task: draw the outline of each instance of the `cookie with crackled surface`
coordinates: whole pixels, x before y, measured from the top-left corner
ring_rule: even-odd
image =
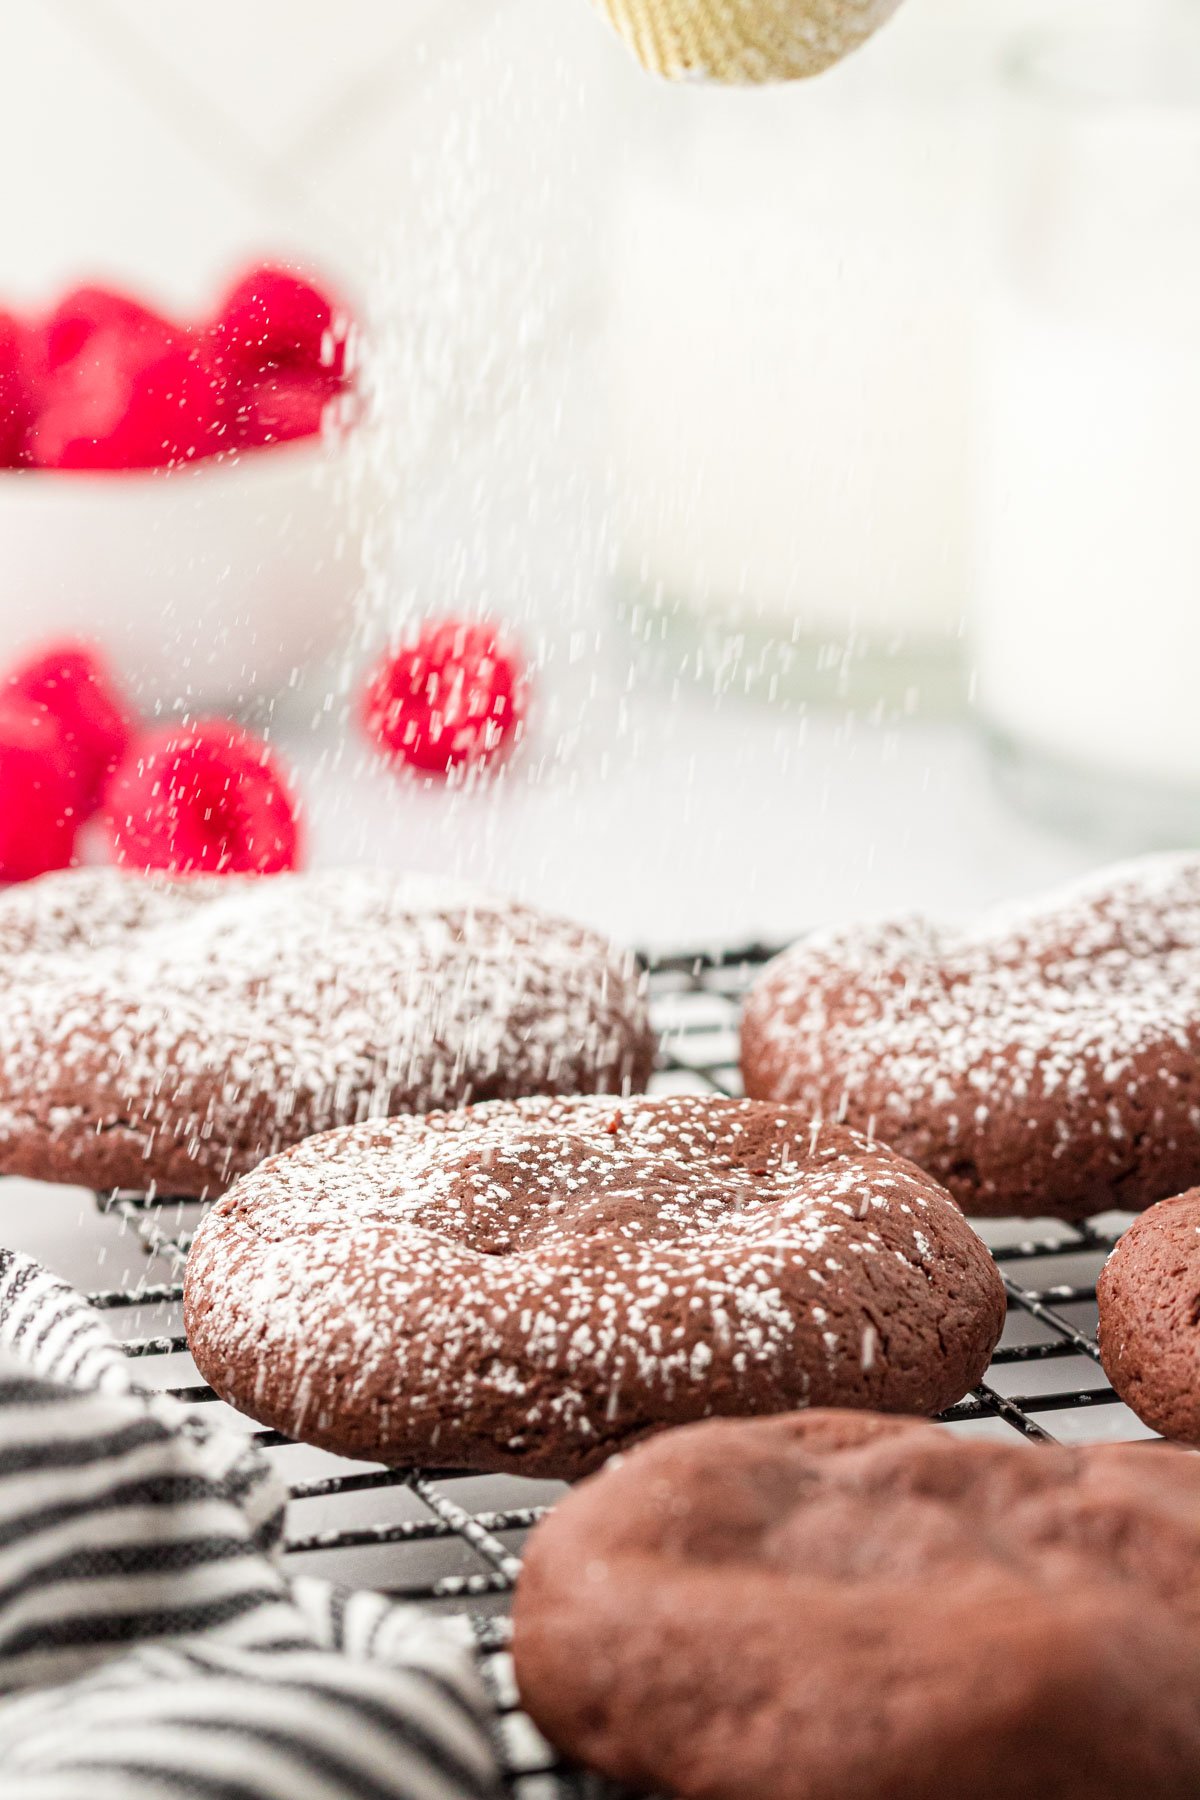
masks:
[[[772,1104],[690,1097],[527,1100],[361,1126],[312,1140],[257,1168],[209,1211],[189,1255],[184,1300],[187,1340],[200,1371],[223,1398],[265,1425],[339,1453],[400,1465],[449,1466],[573,1479],[597,1467],[613,1452],[658,1429],[713,1414],[756,1414],[827,1403],[936,1414],[978,1382],[1004,1324],[1004,1287],[985,1247],[938,1185],[879,1144]]]
[[[808,1108],[878,1134],[942,1182],[972,1214],[1082,1218],[1108,1209],[1139,1210],[1200,1180],[1200,855],[1151,857],[1117,868],[1034,907],[999,915],[970,930],[952,930],[914,919],[815,934],[770,963],[750,993],[743,1020],[741,1058],[747,1093]]]
[[[1138,1218],[1116,1246],[1096,1284],[1099,1313],[1098,1337],[1102,1363],[1117,1393],[1139,1418],[1165,1437],[1192,1445],[1200,1445],[1200,1187],[1160,1202]]]
[[[931,1425],[861,1414],[816,1412],[770,1420],[704,1423],[645,1444],[564,1498],[529,1538],[515,1600],[513,1650],[520,1697],[537,1724],[560,1750],[641,1792],[669,1793],[684,1800],[1004,1800],[1188,1800],[1200,1790],[1200,1459],[1167,1448],[1090,1446],[1080,1449],[963,1439]]]
[[[313,1133],[369,1117],[444,1108],[479,1098],[643,1087],[652,1069],[653,1047],[639,973],[632,958],[586,928],[452,884],[366,871],[170,880],[98,868],[58,874],[0,894],[0,1172],[47,1180],[198,1196],[216,1193],[267,1156]]]

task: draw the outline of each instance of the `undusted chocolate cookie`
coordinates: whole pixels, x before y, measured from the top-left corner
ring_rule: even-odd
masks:
[[[1101,1274],[1097,1288],[1099,1307],[1099,1343],[1103,1366],[1119,1396],[1146,1423],[1166,1437],[1200,1446],[1200,1188],[1192,1190],[1157,1204],[1136,1221],[1119,1242]]]
[[[802,1106],[875,1132],[942,1182],[970,1213],[1080,1218],[1108,1209],[1138,1210],[1200,1179],[1200,856],[1171,856],[1126,865],[1041,906],[958,933],[915,920],[823,933],[799,943],[769,966],[749,996],[742,1031],[742,1063],[747,1093]]]
[[[565,1498],[530,1537],[516,1597],[513,1645],[520,1696],[536,1722],[561,1750],[617,1779],[689,1800],[1084,1800],[1191,1800],[1200,1789],[1200,1459],[1161,1447],[1057,1448],[963,1440],[931,1425],[858,1414],[817,1412],[757,1422],[708,1422],[643,1445]]]
[[[654,1051],[633,959],[580,927],[449,884],[356,871],[255,878],[152,879],[103,868],[51,876],[0,895],[0,1174],[192,1195],[218,1192],[264,1156],[320,1130],[377,1115],[418,1111],[494,1096],[640,1088],[649,1076]]]
[[[816,1401],[934,1414],[958,1399],[983,1375],[1004,1320],[1003,1286],[986,1249],[938,1186],[883,1147],[777,1107],[707,1097],[516,1102],[350,1129],[304,1143],[246,1176],[205,1218],[190,1254],[185,1287],[185,1324],[195,1363],[220,1395],[261,1422],[339,1453],[405,1465],[429,1463],[572,1478],[598,1466],[615,1449],[660,1427],[713,1414],[775,1412]]]

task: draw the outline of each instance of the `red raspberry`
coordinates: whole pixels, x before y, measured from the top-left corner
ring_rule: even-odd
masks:
[[[247,447],[260,447],[320,434],[326,411],[337,392],[325,376],[299,375],[281,372],[261,379],[240,393],[237,404],[236,442]]]
[[[220,305],[209,330],[218,355],[236,370],[255,375],[275,368],[326,374],[339,382],[345,373],[345,312],[309,280],[278,266],[265,265],[251,269],[234,284]]]
[[[0,469],[18,466],[22,459],[24,440],[31,420],[32,410],[28,384],[29,333],[13,315],[0,310]]]
[[[178,334],[178,327],[134,298],[99,285],[78,287],[62,297],[41,327],[44,375],[51,376],[82,355],[96,336],[115,338],[128,347],[165,349]]]
[[[162,467],[204,456],[220,447],[223,405],[222,383],[198,346],[180,335],[165,345],[150,336],[129,339],[114,330],[102,329],[90,334],[83,352],[50,377],[48,399],[29,436],[29,455],[37,466],[67,469],[115,470]]]
[[[132,734],[131,720],[112,673],[98,652],[87,644],[65,641],[48,646],[26,658],[10,671],[0,689],[45,715],[60,728],[63,755],[75,784],[75,811],[81,820],[89,817],[99,804],[105,784],[127,750]]]
[[[76,785],[57,722],[48,712],[5,693],[0,699],[0,881],[22,881],[71,864],[79,820],[74,808]]]
[[[385,654],[368,677],[362,701],[363,728],[389,759],[444,776],[462,764],[488,764],[521,729],[525,682],[519,657],[491,624],[450,620],[422,625],[415,642]]]
[[[116,860],[139,870],[162,869],[172,873],[269,874],[297,867],[301,855],[296,805],[285,772],[266,744],[230,721],[211,719],[159,729],[136,743],[110,784],[104,805]]]

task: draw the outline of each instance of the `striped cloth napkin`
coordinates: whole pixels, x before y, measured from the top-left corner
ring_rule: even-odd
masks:
[[[145,1395],[130,1382],[126,1358],[90,1307],[69,1287],[26,1258],[0,1251],[0,1795],[7,1800],[494,1800],[501,1791],[494,1713],[478,1672],[468,1623],[284,1574],[280,1560],[285,1497],[260,1453],[242,1432],[205,1421],[171,1397]]]

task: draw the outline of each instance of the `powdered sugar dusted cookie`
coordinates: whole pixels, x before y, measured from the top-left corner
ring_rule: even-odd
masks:
[[[813,1132],[805,1116],[771,1105],[698,1097],[518,1101],[352,1128],[304,1143],[246,1176],[206,1217],[192,1247],[185,1284],[185,1324],[195,1362],[220,1395],[264,1424],[338,1452],[390,1462],[503,1470],[573,1478],[648,1431],[711,1414],[774,1412],[813,1402],[937,1413],[980,1379],[1004,1322],[1004,1288],[986,1249],[941,1189],[890,1151],[834,1126]]]
[[[515,1602],[513,1651],[521,1700],[559,1748],[636,1789],[691,1800],[1097,1800],[1186,1800],[1200,1791],[1200,1459],[1167,1449],[967,1441],[923,1423],[816,1411],[774,1420],[705,1423],[646,1444],[563,1499],[529,1539]]]
[[[944,1183],[969,1212],[1079,1218],[1111,1208],[1136,1210],[1200,1180],[1200,856],[1154,857],[1118,868],[1044,904],[961,933],[913,920],[819,934],[796,945],[767,968],[750,995],[742,1025],[742,1063],[747,1091],[873,1131]]]
[[[310,1134],[363,1118],[449,1106],[475,1098],[642,1087],[649,1075],[654,1051],[634,960],[581,927],[459,887],[381,873],[341,871],[253,879],[191,878],[173,882],[99,868],[56,875],[0,895],[0,1173],[192,1195],[216,1192],[267,1155]]]

